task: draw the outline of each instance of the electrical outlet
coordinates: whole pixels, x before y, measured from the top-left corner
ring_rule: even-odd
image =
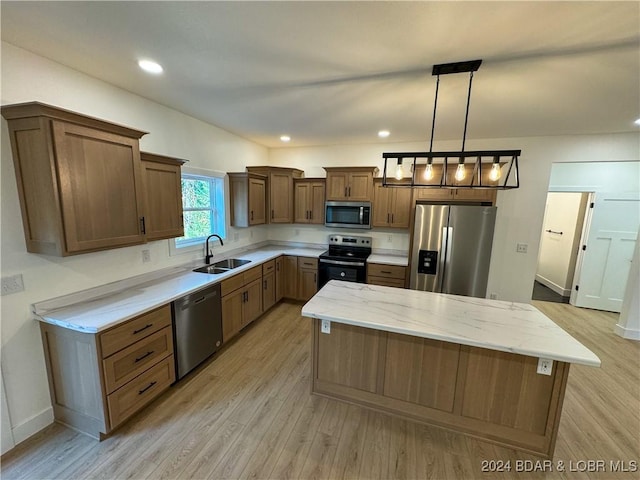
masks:
[[[1,295],[7,295],[24,291],[23,279],[21,273],[13,276],[7,277],[2,277],[1,282]]]
[[[301,235],[300,234],[300,230],[299,229],[295,229],[294,231],[294,235],[297,236]]]
[[[146,249],[144,250],[142,250],[142,261],[143,263],[147,263],[151,262],[151,259],[150,250]]]
[[[528,249],[528,244],[524,243],[517,243],[516,247],[516,251],[519,253],[527,253]]]
[[[537,369],[537,373],[539,374],[546,375],[551,375],[553,366],[553,360],[549,359],[541,358],[539,358]]]
[[[387,238],[387,242],[390,243],[392,243],[393,239],[393,237],[390,233]]]
[[[331,322],[328,320],[322,320],[321,325],[321,333],[330,334],[330,330]]]
[[[497,293],[491,293],[490,295],[490,299],[495,300],[497,299]]]

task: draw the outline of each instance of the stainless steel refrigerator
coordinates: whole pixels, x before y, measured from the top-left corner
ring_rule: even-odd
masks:
[[[496,207],[488,206],[416,204],[412,257],[410,289],[454,294],[486,298],[487,284],[496,214]]]

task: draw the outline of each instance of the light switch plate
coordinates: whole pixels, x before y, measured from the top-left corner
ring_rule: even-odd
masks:
[[[528,244],[524,243],[517,243],[516,247],[516,251],[519,253],[527,253],[528,249]]]
[[[2,277],[1,282],[1,294],[2,296],[20,292],[24,290],[24,286],[23,281],[22,274],[18,274],[12,276],[6,277]]]

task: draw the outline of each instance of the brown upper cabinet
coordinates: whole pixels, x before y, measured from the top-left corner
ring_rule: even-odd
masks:
[[[324,224],[325,186],[325,178],[312,179],[308,178],[306,179],[294,179],[294,223],[320,224]]]
[[[414,200],[426,201],[467,202],[479,202],[495,204],[496,200],[496,190],[492,189],[481,189],[477,188],[473,189],[437,188],[414,188]]]
[[[409,228],[411,208],[411,203],[412,189],[408,187],[384,187],[382,184],[382,179],[374,179],[374,194],[372,226],[376,227]]]
[[[303,178],[304,172],[300,169],[280,167],[257,166],[246,168],[248,172],[267,176],[266,210],[267,214],[267,223],[293,223],[294,213],[294,197],[293,178]]]
[[[333,201],[373,201],[373,179],[378,171],[378,167],[324,167],[327,173],[326,182],[326,200]]]
[[[266,199],[266,187],[267,177],[263,175],[247,172],[229,173],[230,199],[231,200],[230,209],[231,216],[230,221],[231,226],[238,227],[247,227],[266,223],[266,219],[265,215],[266,211],[265,205]]]
[[[151,240],[180,237],[184,235],[183,220],[183,212],[181,182],[181,167],[186,161],[145,152],[140,152],[143,175],[145,198],[145,210],[144,223],[146,239]]]
[[[8,122],[27,250],[29,252],[63,256],[144,243],[144,209],[145,197],[138,139],[147,133],[36,102],[1,107],[1,112]]]

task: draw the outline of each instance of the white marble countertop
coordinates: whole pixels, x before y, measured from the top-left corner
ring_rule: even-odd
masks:
[[[367,263],[375,263],[393,265],[404,266],[408,266],[408,255],[400,255],[378,254],[372,254],[367,258]]]
[[[247,251],[232,256],[252,261],[225,274],[214,275],[192,272],[196,265],[168,269],[164,275],[160,272],[157,277],[136,283],[133,278],[59,298],[36,303],[31,307],[38,320],[85,333],[97,333],[196,291],[211,285],[282,255],[290,255],[312,257],[318,257],[325,250],[308,248],[295,248],[280,246],[269,246]],[[214,258],[214,261],[223,260],[224,256]]]
[[[414,336],[571,363],[600,367],[600,359],[592,352],[532,305],[527,304],[402,289],[332,280],[319,291],[302,309],[302,316]]]

